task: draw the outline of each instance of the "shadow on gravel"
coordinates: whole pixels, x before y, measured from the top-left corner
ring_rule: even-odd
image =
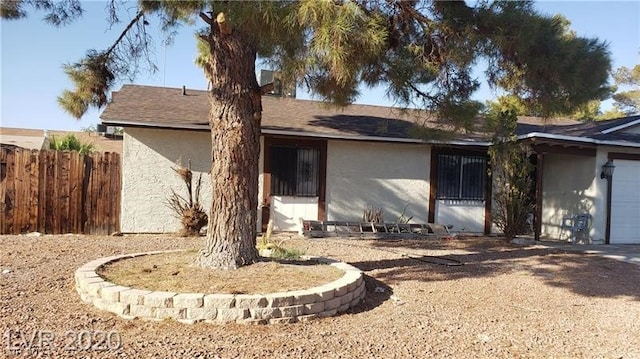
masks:
[[[365,286],[366,288],[366,293],[365,298],[356,306],[351,308],[346,312],[353,314],[362,313],[373,309],[379,306],[389,299],[393,293],[393,289],[384,283],[368,275],[364,275]]]
[[[405,252],[412,256],[371,261],[349,262],[353,265],[366,272],[383,282],[392,283],[403,281],[413,281],[430,282],[453,281],[464,278],[495,277],[512,274],[534,277],[548,285],[565,289],[587,297],[605,297],[626,296],[640,302],[640,266],[590,254],[556,249],[514,245],[493,239],[485,240],[438,240],[420,241],[410,240],[396,241],[383,240],[371,241],[366,243],[372,248],[394,253],[398,256]],[[463,262],[461,266],[446,265],[456,261]]]

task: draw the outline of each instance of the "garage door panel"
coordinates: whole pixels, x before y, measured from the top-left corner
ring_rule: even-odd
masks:
[[[616,168],[612,180],[611,207],[611,228],[610,243],[615,244],[640,244],[640,161],[624,160],[614,160]]]

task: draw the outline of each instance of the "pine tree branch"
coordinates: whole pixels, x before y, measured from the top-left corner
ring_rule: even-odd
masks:
[[[413,7],[415,3],[406,1],[396,1],[396,6],[400,9],[402,13],[408,15],[416,21],[424,25],[428,25],[432,23],[432,20],[422,14]]]
[[[120,35],[113,44],[112,46],[107,49],[104,53],[107,57],[109,56],[122,40],[136,23],[142,18],[144,14],[144,10],[140,10],[134,18],[130,22]]]
[[[430,101],[436,101],[436,97],[432,96],[421,90],[414,84],[409,82],[408,84],[407,82],[407,86],[414,91],[417,95]]]
[[[213,26],[215,22],[211,17],[207,16],[204,12],[200,12],[199,15],[200,18],[208,24],[208,25]]]

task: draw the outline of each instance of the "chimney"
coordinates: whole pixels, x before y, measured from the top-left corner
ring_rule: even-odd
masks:
[[[183,85],[182,88],[182,95],[185,96],[186,96],[186,86]]]

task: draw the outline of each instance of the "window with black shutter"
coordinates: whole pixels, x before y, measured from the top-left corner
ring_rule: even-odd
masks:
[[[319,188],[319,184],[320,150],[316,148],[304,148],[281,146],[271,146],[271,194],[283,196],[318,196]]]
[[[445,154],[440,154],[438,157],[438,177],[436,198],[441,199],[468,200],[484,200],[486,171],[486,158],[479,156],[472,156]]]

